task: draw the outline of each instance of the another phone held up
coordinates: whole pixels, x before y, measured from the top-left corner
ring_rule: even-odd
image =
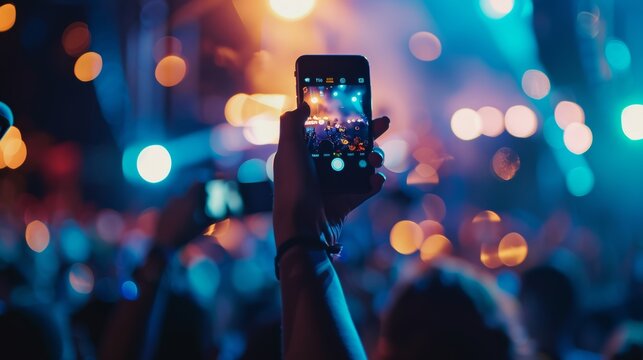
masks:
[[[369,64],[365,57],[356,55],[303,55],[296,60],[297,103],[307,102],[311,109],[311,113],[305,124],[305,141],[315,163],[321,189],[325,192],[342,193],[367,193],[370,189],[369,178],[375,171],[368,161],[368,157],[373,149],[373,136],[371,130],[372,115]]]

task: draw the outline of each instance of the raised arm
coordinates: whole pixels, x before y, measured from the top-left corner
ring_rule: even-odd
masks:
[[[283,253],[279,263],[279,271],[282,297],[284,353],[286,359],[365,359],[366,355],[349,313],[339,280],[328,256],[319,244],[336,244],[346,215],[365,200],[380,191],[385,179],[382,174],[376,172],[371,178],[372,191],[368,194],[354,195],[328,195],[320,193],[313,162],[304,143],[304,123],[311,111],[305,102],[297,109],[282,115],[279,146],[275,160],[275,188],[274,223],[276,244],[279,250],[287,242],[297,243]],[[389,121],[387,117],[373,120],[373,133],[376,138],[388,129]],[[383,159],[382,153],[376,150],[368,159],[375,168],[381,166]]]

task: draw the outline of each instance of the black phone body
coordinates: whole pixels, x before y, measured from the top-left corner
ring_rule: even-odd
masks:
[[[368,61],[364,56],[354,55],[303,55],[297,59],[295,71],[298,103],[307,102],[311,109],[311,113],[305,124],[305,138],[306,144],[315,164],[321,190],[325,192],[342,193],[365,193],[370,191],[370,177],[375,171],[367,160],[373,148],[370,70]]]

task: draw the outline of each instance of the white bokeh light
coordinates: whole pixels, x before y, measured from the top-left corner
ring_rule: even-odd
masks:
[[[163,181],[169,175],[172,164],[172,160],[170,154],[166,148],[160,145],[150,145],[142,150],[139,154],[137,160],[137,169],[141,178],[150,183],[157,183]]]

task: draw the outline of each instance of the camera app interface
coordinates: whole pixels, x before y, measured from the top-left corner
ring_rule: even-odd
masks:
[[[306,142],[313,157],[338,157],[343,155],[352,156],[365,156],[367,151],[370,147],[369,138],[369,120],[364,110],[364,106],[370,106],[367,95],[368,87],[364,84],[306,84],[303,88],[304,100],[310,105],[311,113],[305,124],[306,128]]]

